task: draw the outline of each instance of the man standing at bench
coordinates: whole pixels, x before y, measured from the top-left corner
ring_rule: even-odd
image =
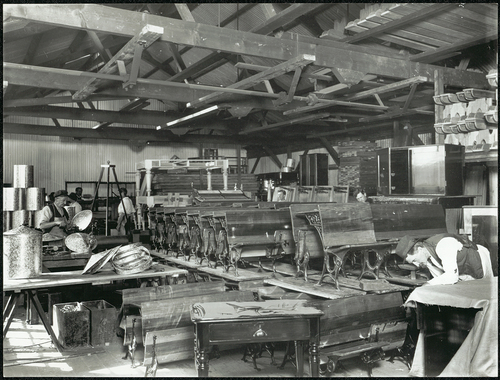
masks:
[[[493,277],[493,273],[489,251],[485,247],[475,244],[465,237],[447,233],[435,235],[425,240],[405,236],[400,240],[396,248],[396,253],[407,262],[421,268],[427,267],[433,278],[423,285],[453,284],[459,281],[464,281],[484,278]]]

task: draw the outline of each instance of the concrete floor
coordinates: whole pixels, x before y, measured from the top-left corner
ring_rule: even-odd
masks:
[[[18,307],[3,346],[3,377],[145,377],[146,366],[141,365],[143,354],[142,347],[138,346],[135,355],[136,367],[132,369],[130,359],[124,360],[125,349],[122,343],[122,338],[116,336],[113,342],[107,346],[95,348],[80,348],[60,353],[53,347],[49,336],[42,325],[30,325],[25,322],[24,308]],[[295,367],[288,362],[283,370],[278,369],[276,365],[271,365],[269,355],[265,354],[256,361],[260,371],[254,369],[251,360],[247,362],[242,362],[243,348],[231,351],[221,351],[221,357],[210,361],[210,377],[295,377]],[[197,373],[195,369],[194,360],[190,359],[171,363],[160,363],[157,369],[156,377],[196,377]],[[374,363],[372,377],[408,377],[409,370],[403,362],[396,360],[392,363],[385,360]],[[337,368],[331,377],[369,377],[366,367],[358,357],[343,361]],[[276,350],[275,359],[278,364],[282,362],[284,354],[284,350]],[[306,362],[305,376],[309,376],[309,370]]]

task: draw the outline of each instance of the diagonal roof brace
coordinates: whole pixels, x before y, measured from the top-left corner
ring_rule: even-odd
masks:
[[[147,25],[135,36],[114,56],[99,70],[99,73],[106,74],[114,73],[117,69],[117,61],[121,60],[126,63],[133,59],[136,54],[136,45],[140,45],[144,49],[150,46],[151,44],[162,36],[165,28],[152,25]],[[80,89],[73,95],[73,99],[80,100],[84,99],[95,91],[96,91],[102,81],[96,78],[92,78]]]
[[[239,89],[246,89],[262,82],[262,81],[271,79],[307,65],[315,61],[315,56],[308,54],[303,54],[284,62],[259,73],[229,86],[226,88]],[[218,93],[212,93],[186,105],[189,108],[195,108],[217,100],[225,95]]]

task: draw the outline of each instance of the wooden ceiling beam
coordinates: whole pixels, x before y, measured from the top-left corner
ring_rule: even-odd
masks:
[[[275,30],[284,26],[299,17],[307,14],[314,11],[315,9],[324,5],[325,4],[319,3],[298,3],[290,6],[284,10],[269,18],[263,23],[253,28],[249,31],[250,33],[267,34],[271,33]]]
[[[142,54],[142,59],[147,62],[152,66],[153,66],[153,69],[149,71],[142,76],[143,78],[147,78],[153,74],[158,71],[161,71],[171,77],[177,74],[170,66],[170,65],[157,61],[151,54],[148,50],[144,50]]]
[[[431,63],[443,59],[449,55],[458,51],[466,49],[473,46],[489,42],[498,39],[498,29],[496,30],[492,30],[484,35],[476,36],[470,38],[462,41],[444,46],[440,48],[429,50],[422,53],[410,56],[410,60],[413,61],[423,63]]]
[[[357,100],[371,96],[376,95],[374,94],[380,95],[380,94],[394,91],[408,87],[415,83],[426,83],[431,81],[428,77],[418,76],[415,77],[411,78],[379,87],[365,91],[346,97],[346,99],[352,101]]]
[[[137,140],[146,141],[163,142],[187,144],[197,144],[201,143],[210,144],[230,145],[241,144],[259,144],[258,140],[252,139],[247,136],[243,139],[236,136],[210,135],[187,135],[179,136],[170,131],[156,131],[155,129],[133,128],[121,128],[116,127],[97,130],[91,128],[61,127],[29,124],[7,123],[3,123],[3,133],[66,137],[117,140],[124,140],[132,142]]]
[[[114,56],[106,64],[99,72],[107,74],[115,72],[117,71],[116,61],[120,60],[127,62],[132,59],[135,52],[135,45],[140,44],[144,49],[148,47],[162,35],[164,30],[162,27],[151,25],[145,25],[139,33],[135,36]],[[100,81],[96,78],[91,79],[80,89],[72,96],[76,99],[84,99],[98,88]]]
[[[359,33],[357,35],[348,37],[340,40],[340,42],[353,43],[361,41],[368,38],[376,37],[383,33],[387,33],[404,25],[410,25],[431,15],[435,15],[440,12],[442,12],[450,8],[454,4],[442,3],[435,4],[406,16],[404,16],[397,20],[391,21],[381,25]]]
[[[277,156],[269,146],[265,145],[262,146],[262,147],[270,157],[273,162],[277,165],[280,170],[281,170],[282,166],[283,166],[281,162]]]
[[[338,153],[333,147],[331,143],[324,137],[320,137],[319,139],[324,148],[326,149],[334,161],[337,166],[340,166],[340,159]]]
[[[87,33],[104,62],[107,62],[111,60],[113,56],[112,55],[109,50],[104,47],[96,32],[88,30]]]
[[[166,116],[164,112],[158,111],[141,111],[140,113],[133,111],[114,111],[96,110],[83,108],[52,106],[41,106],[37,107],[4,107],[3,111],[6,116],[22,116],[42,118],[52,118],[74,120],[81,120],[116,123],[152,125],[162,125],[167,122],[175,119],[182,115],[174,115]]]
[[[97,4],[5,4],[4,9],[4,21],[12,18],[29,20],[69,28],[86,29],[119,35],[133,36],[139,33],[141,25],[147,24],[168,26],[161,37],[162,41],[227,52],[234,54],[250,55],[281,60],[286,60],[301,54],[316,55],[316,65],[320,66],[342,68],[384,76],[403,78],[418,76],[432,77],[434,70],[440,67],[390,57],[376,56],[356,50],[353,45],[331,41],[327,46],[317,45],[296,40],[281,39],[207,25],[193,23],[144,13],[128,11]],[[442,68],[445,85],[464,87],[488,88],[487,78],[481,73],[446,68]],[[94,14],[94,17],[82,18],[86,14]]]
[[[175,6],[177,11],[181,17],[182,20],[191,22],[195,22],[195,20],[187,4],[185,3],[175,3]]]
[[[35,106],[39,106],[53,104],[64,104],[76,102],[71,96],[54,96],[52,97],[37,98],[13,99],[8,99],[3,101],[3,107],[12,107]],[[120,99],[127,99],[107,96],[97,95],[92,95],[87,98],[88,101],[110,101]]]
[[[31,37],[31,40],[24,58],[23,61],[24,64],[32,64],[37,51],[41,40],[44,34],[40,33],[41,34],[35,34],[35,35]]]
[[[200,76],[200,72],[205,70],[209,67],[213,67],[212,70],[224,64],[225,63],[224,59],[230,54],[214,52],[199,60],[195,63],[184,69],[180,71],[167,80],[172,81],[181,82],[185,79],[191,78],[194,79]],[[215,64],[215,67],[211,66]]]
[[[286,126],[294,125],[298,124],[312,121],[324,118],[330,116],[330,113],[319,113],[294,119],[283,121],[278,123],[270,124],[259,127],[248,128],[240,132],[240,134],[247,134],[267,130],[279,127]]]
[[[247,69],[255,71],[264,71],[272,67],[266,66],[246,63],[244,62],[239,62],[234,66],[241,69]],[[333,77],[326,75],[325,75],[310,73],[303,72],[301,76],[301,77],[306,78],[317,79],[325,81],[333,81]]]
[[[266,80],[274,78],[283,74],[314,62],[315,58],[314,56],[304,54],[291,59],[276,66],[233,84],[227,87],[233,89],[247,89]],[[221,93],[213,93],[189,104],[188,107],[196,108],[215,101],[221,98]]]

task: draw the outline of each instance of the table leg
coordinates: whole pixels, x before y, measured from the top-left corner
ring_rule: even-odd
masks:
[[[64,349],[59,342],[45,314],[38,298],[36,290],[27,290],[27,293],[34,305],[39,315],[46,330],[51,337],[52,341],[60,353]]]
[[[11,323],[13,319],[13,315],[15,308],[20,296],[20,293],[13,293],[15,294],[10,294],[4,309],[3,316],[3,320],[5,324],[6,319],[7,321],[3,329],[3,338],[4,340],[9,329]]]
[[[312,341],[310,342],[309,355],[309,359],[310,371],[311,377],[318,377],[319,375],[319,364],[318,345],[316,341]]]
[[[297,369],[296,373],[296,377],[303,377],[304,367],[304,353],[303,342],[301,341],[295,341],[296,361]]]
[[[309,339],[310,346],[309,351],[309,355],[310,375],[313,377],[319,377],[319,350],[318,348],[319,344],[320,318],[319,317],[315,318],[310,318],[310,341]]]
[[[209,369],[208,343],[206,345],[206,338],[204,335],[204,325],[195,324],[195,361],[197,368],[197,373],[198,377],[208,377]]]

